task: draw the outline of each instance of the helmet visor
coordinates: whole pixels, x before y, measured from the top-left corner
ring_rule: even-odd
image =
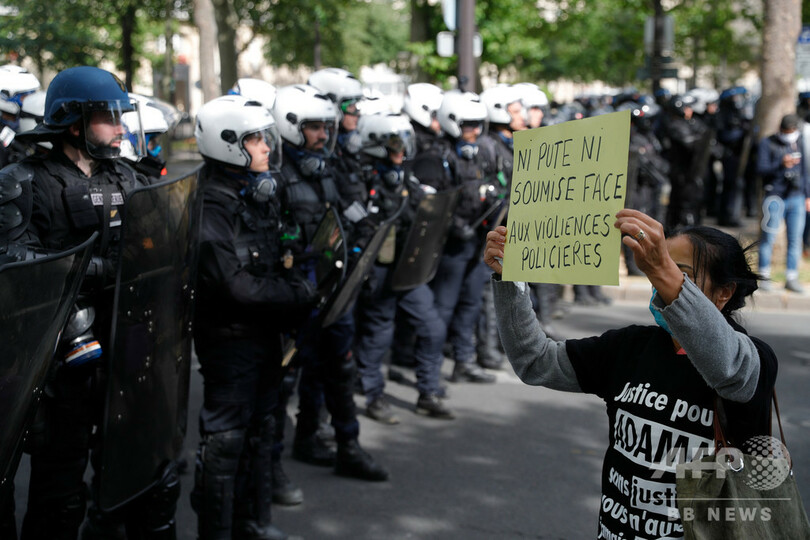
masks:
[[[242,138],[241,145],[245,154],[249,157],[248,169],[255,172],[277,171],[281,169],[282,151],[281,138],[278,129],[274,124],[263,129],[245,134]]]
[[[415,154],[415,141],[410,131],[403,130],[396,133],[390,133],[382,143],[386,150],[390,154],[403,153],[405,159],[412,159]]]
[[[335,118],[330,118],[321,120],[317,119],[306,120],[301,123],[301,130],[304,140],[303,149],[313,152],[322,152],[325,154],[331,154],[334,150],[337,139],[337,122]]]
[[[90,102],[82,104],[82,114],[84,121],[84,131],[87,150],[90,156],[99,159],[113,159],[121,157],[127,157],[136,161],[146,155],[146,145],[137,103],[116,101]],[[129,114],[129,123],[125,122],[125,114]]]

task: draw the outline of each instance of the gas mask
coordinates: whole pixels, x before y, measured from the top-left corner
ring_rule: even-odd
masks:
[[[456,152],[458,156],[464,159],[469,160],[473,160],[478,152],[478,145],[474,143],[470,143],[465,141],[459,141],[456,145]]]
[[[275,194],[277,185],[276,181],[270,172],[264,172],[260,173],[250,173],[248,186],[243,190],[243,194],[249,194],[257,203],[266,203]]]
[[[377,169],[381,178],[387,187],[391,188],[395,188],[401,185],[404,180],[404,170],[398,166],[384,166],[380,165]]]
[[[352,130],[354,131],[339,134],[337,140],[338,144],[347,152],[351,154],[356,154],[362,149],[362,138],[360,134],[357,130]]]

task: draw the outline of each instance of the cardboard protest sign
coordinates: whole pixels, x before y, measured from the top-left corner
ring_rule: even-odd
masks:
[[[514,133],[514,155],[507,238],[504,251],[503,280],[564,284],[619,285],[620,231],[614,228],[615,214],[624,207],[630,130],[630,110]]]

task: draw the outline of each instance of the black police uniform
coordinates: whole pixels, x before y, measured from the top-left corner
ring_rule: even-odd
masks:
[[[315,300],[314,287],[283,258],[282,238],[286,233],[276,201],[258,202],[244,192],[245,176],[208,164],[203,175],[204,205],[198,273],[198,295],[195,310],[195,346],[204,380],[204,400],[199,419],[201,442],[198,451],[192,505],[198,514],[200,539],[231,538],[231,529],[248,538],[281,538],[282,534],[270,525],[270,508],[272,488],[271,453],[275,420],[272,414],[282,376],[282,333],[305,317]]]
[[[720,104],[720,111],[718,115],[718,125],[717,138],[723,149],[722,157],[723,173],[722,186],[718,216],[720,225],[737,226],[741,224],[745,191],[745,169],[752,142],[751,143],[752,128],[751,121],[745,118],[742,111],[737,109],[730,100],[723,100]]]
[[[55,251],[70,248],[85,240],[94,230],[100,233],[94,248],[94,255],[80,294],[80,303],[95,307],[96,315],[92,330],[104,351],[112,345],[108,341],[112,312],[112,296],[126,196],[133,190],[145,184],[145,179],[120,162],[113,160],[97,160],[92,174],[89,178],[57,148],[45,158],[30,158],[8,168],[1,173],[32,177],[30,222],[21,240],[31,245]],[[87,491],[83,478],[93,440],[93,427],[102,421],[104,394],[103,361],[75,366],[60,364],[49,381],[32,428],[26,451],[32,455],[28,507],[22,528],[22,538],[74,538],[85,514]],[[159,484],[127,506],[121,517],[129,529],[147,537],[165,537],[167,531],[174,532],[174,513],[179,490],[179,478],[170,467]],[[64,356],[66,351],[63,344],[57,351],[57,357]]]
[[[412,223],[424,192],[416,179],[400,170],[379,163],[370,182],[369,206],[376,221],[381,222],[397,216],[393,224],[394,246],[385,246],[375,262],[372,275],[365,285],[357,306],[356,315],[357,327],[355,351],[362,388],[368,405],[382,397],[385,385],[382,369],[383,360],[393,341],[395,317],[398,307],[413,327],[418,338],[414,352],[415,362],[416,387],[422,400],[434,399],[441,394],[440,376],[443,357],[442,351],[446,333],[445,324],[436,310],[432,291],[426,284],[404,291],[393,291],[391,287],[391,275],[404,246]]]
[[[452,346],[456,365],[451,380],[467,380],[477,382],[494,382],[494,377],[484,373],[474,364],[475,350],[473,343],[473,333],[478,321],[484,285],[487,281],[488,270],[479,256],[483,242],[484,230],[478,222],[486,210],[494,201],[486,195],[491,192],[486,188],[495,180],[495,159],[486,146],[472,145],[473,155],[465,154],[463,144],[445,139],[441,163],[434,160],[434,167],[445,167],[446,160],[452,179],[452,185],[461,187],[458,201],[442,257],[435,277],[431,283],[438,311],[447,326],[447,338]],[[443,178],[437,169],[431,177]],[[421,182],[430,184],[429,180],[422,178],[416,173]],[[434,186],[438,191],[446,187],[439,184]]]
[[[359,427],[353,397],[356,374],[356,365],[351,349],[354,337],[354,321],[351,311],[327,328],[319,328],[314,313],[297,334],[298,349],[297,358],[301,367],[301,377],[299,385],[299,412],[297,418],[293,456],[301,460],[321,465],[335,464],[335,473],[372,480],[385,480],[389,475],[358,445]],[[310,244],[321,220],[328,209],[334,207],[341,211],[347,208],[338,190],[336,176],[326,157],[302,152],[284,143],[285,161],[282,167],[279,188],[279,197],[285,216],[300,227],[302,236],[299,248]],[[324,402],[330,415],[338,448],[337,455],[319,451],[315,435],[318,429],[320,411]],[[348,237],[347,246],[356,244],[352,232],[355,228],[347,220],[343,225]],[[278,408],[278,418],[285,407]]]
[[[703,193],[702,178],[705,172],[705,160],[701,163],[701,152],[706,152],[705,157],[708,158],[708,148],[702,148],[700,143],[704,140],[707,129],[695,118],[688,120],[678,114],[672,114],[667,123],[667,134],[670,145],[666,156],[670,164],[671,193],[665,224],[668,231],[680,227],[700,224]]]

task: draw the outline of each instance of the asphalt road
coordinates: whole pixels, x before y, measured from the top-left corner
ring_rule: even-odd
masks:
[[[523,385],[509,368],[498,373],[498,382],[493,385],[450,384],[450,405],[458,417],[453,421],[432,420],[412,413],[417,393],[407,384],[389,382],[387,391],[402,422],[396,426],[384,426],[364,417],[362,396],[355,398],[360,413],[362,445],[389,468],[393,477],[387,483],[370,483],[336,477],[328,470],[290,460],[286,449],[283,462],[288,475],[305,490],[305,504],[292,508],[274,507],[274,520],[283,530],[311,539],[358,539],[381,540],[416,539],[564,539],[595,538],[602,457],[607,444],[607,424],[603,404],[596,397],[559,392]],[[810,381],[810,312],[744,312],[742,320],[751,333],[765,339],[775,350],[780,363],[777,386],[787,441],[795,466],[795,475],[806,505],[810,500],[810,402],[805,398]],[[652,323],[647,308],[639,303],[621,302],[605,308],[575,308],[556,326],[568,337],[580,337],[632,323]],[[194,474],[185,474],[178,514],[178,537],[183,540],[195,539],[196,521],[188,500]],[[196,418],[201,398],[201,376],[193,372],[190,418],[185,452],[191,464],[197,443]],[[28,467],[25,459],[16,478],[19,517],[24,508]],[[413,380],[413,373],[402,370],[408,379]]]

